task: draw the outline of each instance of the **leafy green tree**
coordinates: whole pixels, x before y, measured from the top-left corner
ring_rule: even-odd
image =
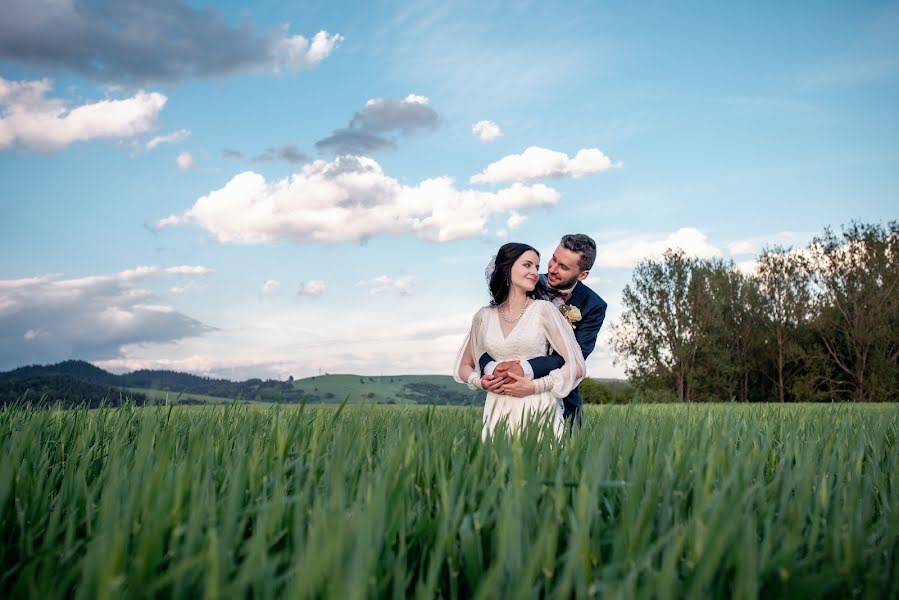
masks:
[[[899,222],[893,221],[886,226],[852,223],[838,236],[828,228],[823,235],[815,238],[810,246],[811,274],[816,290],[816,316],[813,327],[830,367],[820,375],[823,384],[834,396],[849,395],[856,401],[894,401],[899,390],[899,268]]]
[[[757,263],[755,278],[758,288],[761,311],[759,325],[764,334],[765,353],[773,365],[773,381],[779,402],[784,402],[793,398],[790,388],[802,366],[804,351],[801,341],[802,333],[811,318],[811,298],[810,277],[807,258],[801,253],[792,252],[780,246],[764,250]]]
[[[697,355],[709,321],[700,301],[706,297],[704,280],[693,281],[692,275],[698,260],[686,256],[681,249],[665,251],[662,261],[643,261],[634,270],[632,283],[626,286],[623,293],[624,314],[620,323],[612,329],[612,344],[617,353],[625,358],[627,375],[640,386],[672,386],[679,401],[691,401],[691,387]]]
[[[587,404],[612,404],[615,400],[614,395],[608,387],[590,378],[585,378],[578,386],[582,401]]]

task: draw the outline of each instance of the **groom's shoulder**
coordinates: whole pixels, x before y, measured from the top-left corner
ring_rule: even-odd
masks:
[[[582,282],[580,282],[579,287],[581,291],[582,299],[582,304],[586,306],[591,306],[606,307],[607,303],[602,298],[602,297],[591,288]]]

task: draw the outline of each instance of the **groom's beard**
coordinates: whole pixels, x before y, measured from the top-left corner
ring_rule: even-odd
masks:
[[[548,273],[546,281],[549,288],[556,291],[568,291],[572,289],[576,284],[578,280],[579,275],[575,276],[570,279],[566,281],[564,280],[554,284],[549,280]]]

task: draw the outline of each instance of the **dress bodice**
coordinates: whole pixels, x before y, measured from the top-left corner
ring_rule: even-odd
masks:
[[[484,335],[484,345],[488,354],[497,361],[516,360],[526,360],[534,357],[547,355],[549,351],[549,345],[542,326],[539,321],[540,312],[534,302],[530,304],[514,327],[507,336],[503,335],[500,319],[502,318],[497,308],[492,308],[487,311]]]
[[[570,324],[553,304],[544,300],[533,300],[507,337],[503,335],[497,307],[483,307],[474,314],[470,331],[457,354],[453,372],[455,381],[479,388],[469,378],[479,375],[478,362],[485,352],[495,361],[526,360],[549,354],[550,348],[561,356],[564,362],[560,367],[552,370],[546,377],[552,377],[552,394],[558,398],[565,398],[584,376],[585,370],[584,360]]]

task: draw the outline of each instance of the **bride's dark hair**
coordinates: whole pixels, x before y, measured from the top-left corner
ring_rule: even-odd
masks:
[[[497,306],[506,300],[509,295],[511,271],[512,267],[519,257],[528,251],[533,251],[539,258],[540,254],[536,249],[526,243],[506,243],[500,247],[494,260],[494,267],[488,283],[491,296],[491,306]],[[545,298],[548,294],[548,288],[539,278],[537,284],[533,290],[526,293],[529,298]]]

